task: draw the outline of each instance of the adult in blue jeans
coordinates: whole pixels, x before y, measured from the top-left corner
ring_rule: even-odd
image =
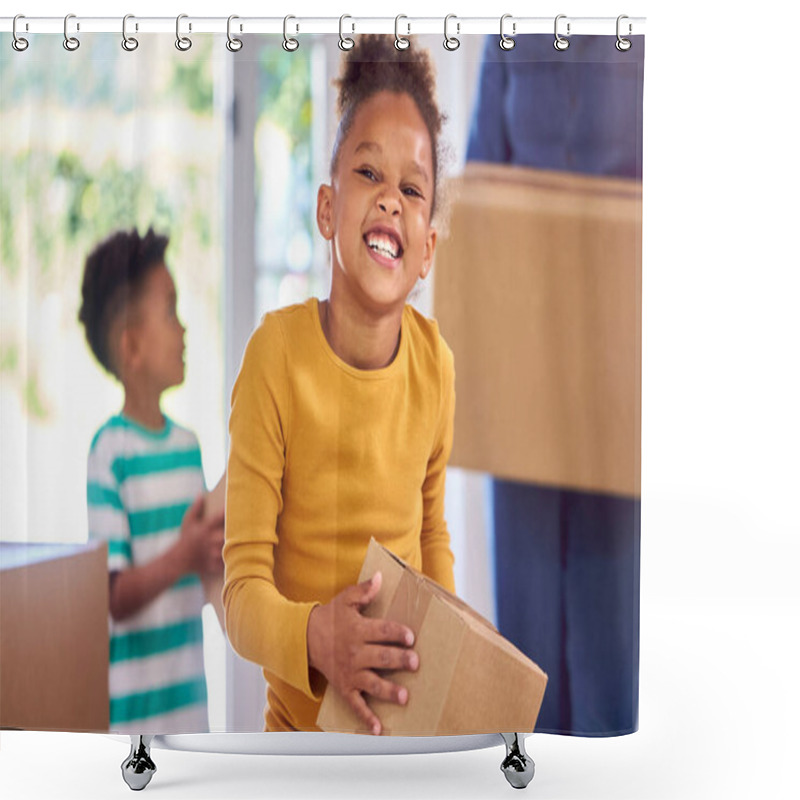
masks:
[[[493,478],[492,484],[498,629],[549,673],[549,681],[536,731],[597,736],[631,733],[638,728],[640,500],[633,498]],[[633,46],[627,53],[616,50],[614,36],[573,36],[566,51],[556,51],[552,34],[516,36],[516,47],[509,52],[499,49],[497,35],[486,38],[466,160],[502,163],[592,175],[638,179],[642,178],[642,104],[644,37],[632,37]]]

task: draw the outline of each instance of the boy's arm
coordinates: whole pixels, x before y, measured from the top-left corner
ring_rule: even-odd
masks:
[[[145,565],[134,566],[131,551],[131,535],[128,518],[113,464],[120,453],[120,445],[113,428],[102,430],[92,443],[87,462],[87,503],[89,539],[106,541],[108,548],[109,591],[109,611],[113,619],[121,620],[137,612],[188,572],[219,572],[222,568],[220,557],[223,535],[222,513],[202,520],[203,496],[199,496],[183,516],[179,541],[165,553]]]
[[[453,556],[450,546],[450,538],[444,516],[444,506],[446,467],[452,448],[455,404],[454,367],[453,354],[444,341],[440,338],[442,363],[441,376],[441,393],[442,401],[436,441],[428,463],[426,476],[423,486],[423,517],[421,535],[422,572],[450,591],[455,592],[453,569]]]
[[[278,543],[277,520],[283,507],[282,488],[289,411],[285,349],[279,321],[268,316],[249,340],[233,392],[230,419],[230,443],[226,498],[226,531],[224,548],[225,580],[223,595],[227,633],[232,646],[239,655],[258,664],[310,697],[317,697],[310,684],[306,641],[308,618],[316,603],[289,601],[276,587],[274,575],[274,553]]]
[[[123,571],[111,572],[109,576],[109,610],[113,620],[120,621],[135,614],[155,599],[164,591],[176,582],[185,573],[180,564],[177,551],[178,543],[159,557],[140,567],[132,567]]]
[[[89,539],[107,542],[109,585],[109,611],[114,617],[113,600],[114,592],[118,577],[133,567],[130,543],[130,528],[114,470],[112,466],[117,450],[112,434],[103,428],[94,439],[87,459],[87,511]]]
[[[203,518],[204,495],[200,494],[183,516],[180,539],[162,554],[146,564],[110,573],[109,610],[115,620],[122,620],[138,612],[185,575],[191,573],[203,574],[220,568],[219,555],[222,545],[222,523],[220,514],[208,519]]]

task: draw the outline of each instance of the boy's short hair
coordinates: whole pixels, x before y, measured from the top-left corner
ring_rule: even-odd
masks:
[[[98,362],[112,375],[119,377],[111,340],[111,330],[122,315],[126,315],[142,289],[145,277],[152,268],[164,262],[164,254],[169,241],[168,236],[156,234],[151,226],[142,238],[135,228],[130,231],[116,231],[96,246],[86,259],[82,283],[82,303],[77,317],[84,326],[87,341]]]

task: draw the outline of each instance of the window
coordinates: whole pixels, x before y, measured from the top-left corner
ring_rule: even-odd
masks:
[[[313,158],[316,148],[325,146],[316,140],[314,123],[322,110],[314,102],[313,84],[318,83],[319,52],[314,46],[301,48],[289,56],[275,43],[263,42],[258,54],[259,64],[254,137],[255,173],[255,209],[256,313],[303,301],[313,295],[320,295],[326,291],[325,256],[315,229],[316,189],[320,179]]]

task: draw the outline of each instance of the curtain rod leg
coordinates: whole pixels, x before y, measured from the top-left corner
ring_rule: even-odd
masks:
[[[524,745],[524,734],[514,733],[507,734],[503,732],[502,736],[506,746],[506,756],[500,767],[510,785],[515,788],[522,789],[526,787],[534,777],[535,765],[532,759],[527,755]]]
[[[139,791],[147,786],[156,770],[156,766],[150,756],[150,743],[154,737],[150,735],[131,735],[131,750],[129,755],[121,765],[123,779],[132,790]]]

